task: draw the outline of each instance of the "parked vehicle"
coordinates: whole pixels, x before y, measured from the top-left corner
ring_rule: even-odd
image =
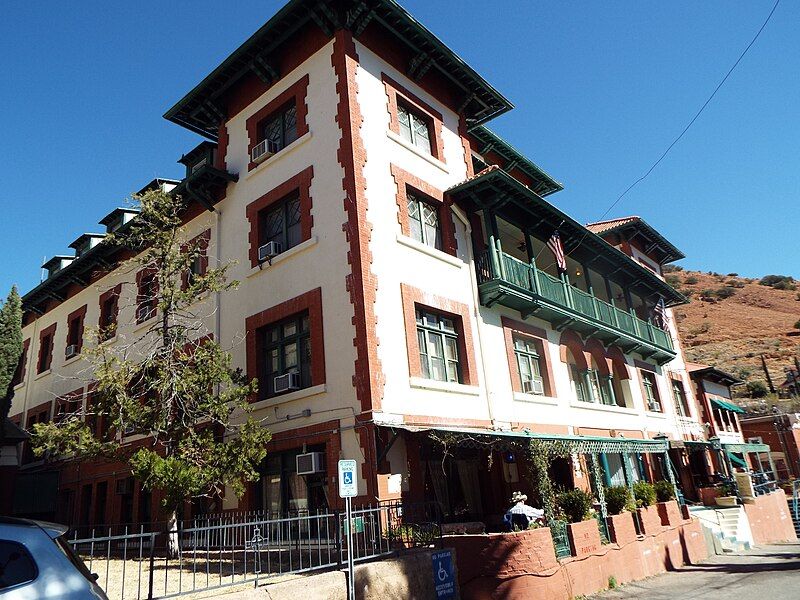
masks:
[[[64,525],[30,520],[0,517],[0,599],[5,600],[28,600],[34,598],[41,600],[57,599],[62,600],[108,600],[106,594],[96,583],[96,576],[92,575],[64,537],[68,528]]]

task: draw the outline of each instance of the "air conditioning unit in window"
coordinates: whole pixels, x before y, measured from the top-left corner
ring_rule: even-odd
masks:
[[[544,388],[542,380],[538,379],[534,379],[529,381],[523,381],[522,384],[523,392],[529,394],[544,395]]]
[[[291,372],[274,378],[274,391],[277,393],[296,390],[300,389],[300,374],[296,372]]]
[[[308,453],[298,454],[296,457],[296,466],[298,475],[310,475],[325,472],[324,463],[324,453],[320,452],[312,452]]]
[[[259,247],[258,252],[258,258],[259,262],[267,261],[282,253],[282,244],[276,241],[272,241]]]
[[[265,139],[252,148],[251,153],[251,161],[257,164],[262,162],[273,155],[279,150],[278,145],[275,141]]]
[[[69,359],[76,356],[78,353],[78,349],[76,344],[71,344],[66,347],[65,352],[65,359]]]

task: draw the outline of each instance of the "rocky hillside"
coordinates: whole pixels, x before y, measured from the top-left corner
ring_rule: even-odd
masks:
[[[714,365],[747,381],[765,380],[759,356],[764,353],[769,371],[776,386],[784,380],[786,368],[793,365],[793,356],[800,356],[800,282],[774,276],[757,279],[742,278],[733,273],[727,275],[686,271],[676,267],[665,275],[668,281],[690,298],[690,304],[676,308],[675,312],[685,351],[689,360]]]

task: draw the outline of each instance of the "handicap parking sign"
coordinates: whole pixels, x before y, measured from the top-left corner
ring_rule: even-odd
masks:
[[[455,598],[455,577],[452,559],[452,555],[450,550],[445,550],[431,554],[434,587],[437,600]]]
[[[340,460],[338,463],[339,487],[339,494],[341,498],[354,497],[358,495],[356,476],[356,460]]]

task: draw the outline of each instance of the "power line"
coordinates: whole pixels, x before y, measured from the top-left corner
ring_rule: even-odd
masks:
[[[707,99],[689,122],[680,133],[669,145],[654,163],[650,167],[647,171],[629,186],[608,208],[597,221],[602,221],[615,206],[637,185],[649,176],[652,172],[689,130],[733,72],[744,57],[757,40],[771,19],[777,8],[781,0],[776,1],[766,19],[747,46],[744,49],[737,59]]]

